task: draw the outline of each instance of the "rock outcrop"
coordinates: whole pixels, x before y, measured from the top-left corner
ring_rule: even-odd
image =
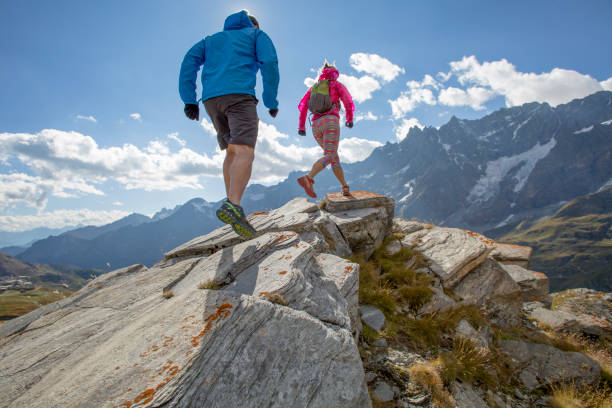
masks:
[[[354,338],[359,329],[358,294],[359,265],[340,258],[355,251],[372,252],[382,241],[392,221],[393,201],[370,193],[363,200],[358,197],[342,203],[337,212],[324,210],[304,199],[294,199],[279,209],[250,215],[250,220],[259,232],[255,239],[244,241],[226,226],[182,245],[166,254],[165,260],[150,268],[137,265],[103,275],[72,296],[2,325],[0,331],[0,392],[3,396],[1,405],[18,407],[83,406],[117,407],[162,406],[258,407],[262,406],[323,407],[335,406],[370,407],[361,359]],[[334,209],[332,196],[327,203]]]
[[[401,322],[430,319],[422,330],[447,330],[434,348],[443,347],[448,362],[455,342],[477,349],[478,356],[507,353],[523,392],[528,393],[567,380],[591,385],[600,377],[597,363],[583,354],[565,352],[546,344],[528,343],[522,338],[493,336],[494,330],[526,329],[538,331],[537,325],[553,329],[601,335],[609,333],[611,297],[601,293],[573,292],[554,298],[552,309],[546,276],[529,270],[530,248],[503,245],[470,231],[393,218],[394,201],[376,194],[356,191],[351,199],[332,193],[319,206],[299,197],[274,210],[254,213],[248,217],[259,233],[256,238],[245,241],[225,226],[175,248],[151,268],[135,265],[102,275],[71,296],[0,325],[0,407],[182,407],[195,406],[218,407],[372,407],[370,398],[392,405],[430,407],[437,398],[453,399],[458,407],[486,406],[491,401],[502,401],[506,406],[526,407],[535,401],[515,388],[516,396],[504,394],[502,389],[484,391],[475,383],[461,381],[458,371],[448,390],[442,390],[442,380],[434,381],[440,362],[434,364],[429,351],[421,356],[412,349],[399,349],[393,334]],[[404,296],[418,298],[410,307],[385,303],[359,304],[360,265],[348,259],[363,259],[397,255],[401,263],[393,284],[413,279]],[[429,388],[417,384],[411,374],[415,365],[433,381]],[[449,325],[450,315],[460,308],[478,313],[480,321],[465,314]],[[443,329],[430,321],[448,311]],[[391,296],[390,281],[382,281],[377,289]],[[363,323],[369,327],[360,337]]]

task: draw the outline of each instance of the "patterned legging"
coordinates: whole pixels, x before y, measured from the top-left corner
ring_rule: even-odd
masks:
[[[326,115],[315,120],[312,125],[313,136],[324,152],[324,156],[317,161],[325,167],[329,164],[331,164],[332,169],[341,168],[339,157],[337,152],[338,148],[340,134],[339,119],[334,115]]]

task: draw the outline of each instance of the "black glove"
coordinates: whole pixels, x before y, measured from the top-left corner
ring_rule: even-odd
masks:
[[[304,130],[300,130],[302,129],[298,130],[298,134],[301,136],[306,136],[306,131]]]
[[[184,110],[185,114],[189,119],[194,120],[198,120],[199,122],[199,106],[196,104],[186,104]]]
[[[269,111],[270,117],[271,115],[273,119],[274,118],[277,116],[278,112],[278,108],[274,108],[276,109],[270,109]]]
[[[353,127],[353,122],[346,122],[346,127],[351,128]]]

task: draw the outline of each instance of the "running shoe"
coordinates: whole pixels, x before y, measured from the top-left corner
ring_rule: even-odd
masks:
[[[314,180],[312,179],[307,175],[306,175],[297,179],[297,181],[304,189],[307,195],[313,198],[316,198],[317,196],[313,188]]]
[[[242,237],[249,239],[254,238],[256,234],[256,230],[251,225],[248,221],[241,206],[231,203],[227,198],[216,212],[216,216],[223,222],[230,225],[235,232]]]

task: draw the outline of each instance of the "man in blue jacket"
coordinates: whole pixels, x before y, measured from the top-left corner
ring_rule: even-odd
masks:
[[[179,93],[185,105],[185,114],[190,119],[199,121],[199,107],[196,94],[196,79],[199,68],[203,66],[201,78],[202,82],[202,100],[206,110],[217,132],[217,137],[220,148],[227,151],[223,166],[223,172],[227,197],[216,213],[218,218],[225,223],[230,224],[236,233],[246,238],[254,237],[256,232],[248,221],[240,204],[242,196],[250,179],[258,130],[258,118],[256,108],[255,88],[257,71],[261,70],[263,85],[263,102],[272,117],[276,117],[278,110],[277,92],[279,80],[278,61],[274,46],[267,34],[260,30],[256,19],[243,10],[227,17],[222,31],[205,38],[193,46],[184,57],[181,67],[179,82]]]

